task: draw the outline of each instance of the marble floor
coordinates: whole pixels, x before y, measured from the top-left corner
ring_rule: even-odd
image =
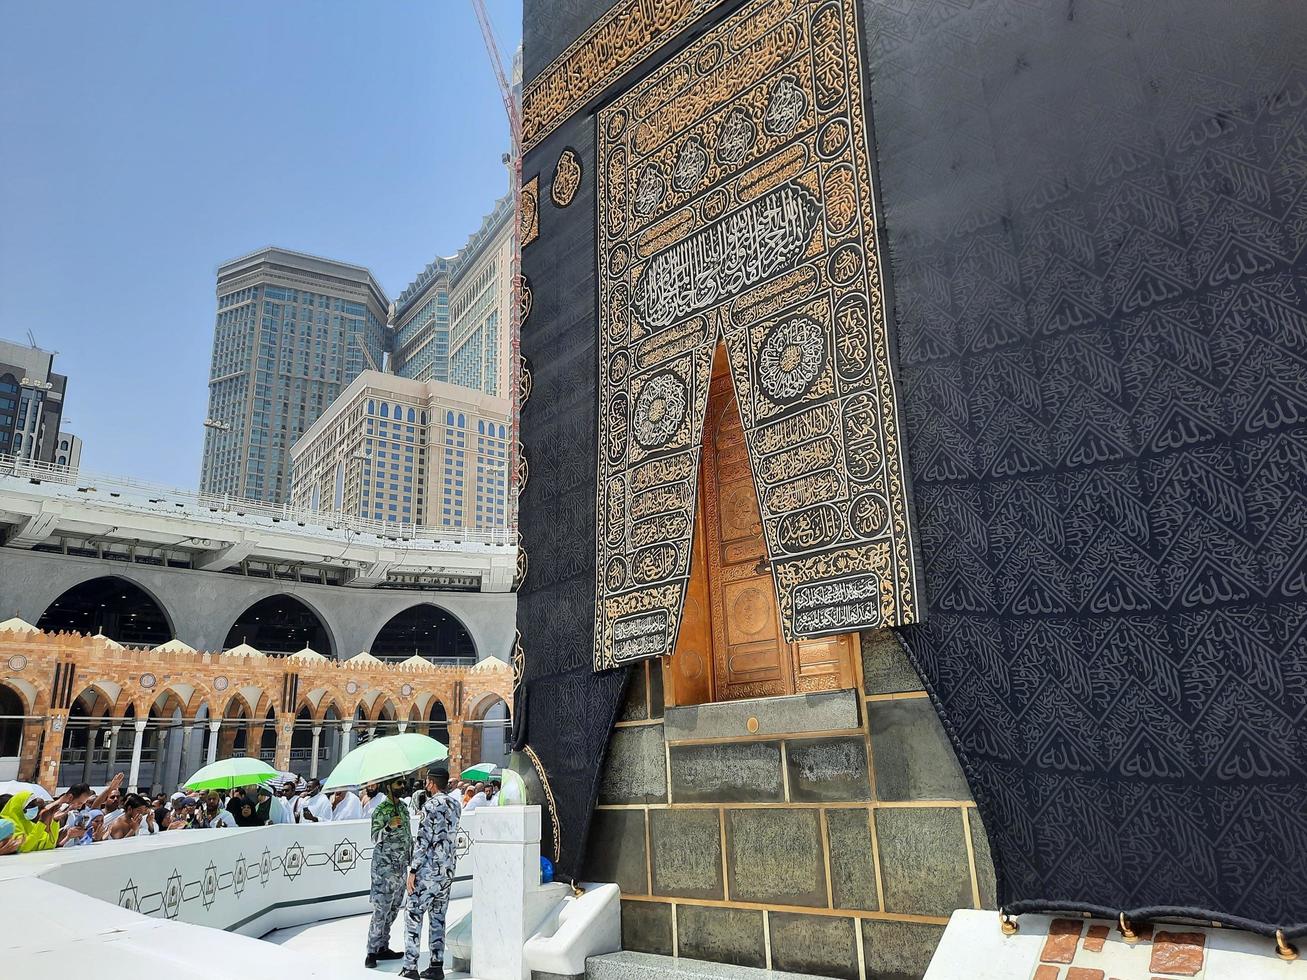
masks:
[[[327,960],[339,967],[353,961],[358,965],[360,977],[397,974],[403,965],[401,959],[379,963],[375,970],[366,970],[363,966],[366,938],[370,917],[366,914],[320,921],[299,926],[276,930],[261,938],[312,960]],[[471,910],[471,897],[451,900],[446,923],[451,926]],[[404,944],[402,910],[392,930],[390,948],[402,951]],[[446,980],[463,980],[470,975],[446,969]],[[425,943],[418,969],[428,966]]]

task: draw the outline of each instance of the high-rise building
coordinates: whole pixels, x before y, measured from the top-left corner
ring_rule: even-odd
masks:
[[[290,447],[362,371],[382,367],[386,348],[389,301],[369,269],[271,246],[222,264],[217,273],[217,310],[210,375],[210,393],[200,491],[277,502],[290,497]]]
[[[450,299],[449,291],[451,266],[454,260],[438,257],[402,292],[395,303],[391,318],[393,332],[391,369],[397,376],[423,381],[449,381]]]
[[[508,437],[511,403],[506,399],[439,381],[420,381],[368,370],[359,376],[304,434],[291,451],[293,474],[290,503],[307,509],[339,511],[380,522],[456,528],[506,527],[507,520]]]
[[[508,394],[509,326],[513,237],[511,197],[503,197],[456,256],[433,260],[398,298],[390,321],[394,333],[391,369],[397,376],[419,380],[446,381],[499,397]]]
[[[498,201],[495,208],[460,252],[450,279],[449,304],[449,381],[503,398],[507,393],[510,342],[510,316],[513,237],[511,199],[506,196]]]
[[[0,340],[0,454],[11,455],[23,460],[53,463],[57,461],[57,438],[61,424],[67,377],[53,372],[54,353],[29,345]]]

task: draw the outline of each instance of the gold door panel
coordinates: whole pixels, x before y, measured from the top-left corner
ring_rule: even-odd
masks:
[[[694,536],[690,577],[679,639],[665,670],[665,693],[671,705],[846,688],[854,686],[853,659],[858,652],[854,638],[844,635],[789,643],[784,640],[775,588],[767,562],[756,493],[748,463],[744,435],[723,349],[717,348],[701,454],[697,529]]]

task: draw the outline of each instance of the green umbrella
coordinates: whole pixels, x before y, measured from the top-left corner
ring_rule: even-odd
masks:
[[[447,747],[435,739],[416,733],[403,733],[373,739],[348,753],[333,770],[323,784],[326,791],[381,782],[427,766],[448,756]]]
[[[481,782],[487,782],[499,778],[502,773],[502,768],[490,762],[481,762],[466,769],[461,773],[460,778],[466,780],[475,780]]]
[[[241,757],[222,760],[210,764],[197,771],[183,785],[186,790],[229,790],[238,786],[252,785],[264,782],[270,778],[278,776],[277,770],[259,759]]]

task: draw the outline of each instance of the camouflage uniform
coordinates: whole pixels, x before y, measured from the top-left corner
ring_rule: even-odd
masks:
[[[391,928],[405,897],[407,867],[411,858],[413,845],[407,809],[402,803],[394,803],[387,794],[386,799],[377,806],[371,817],[371,835],[374,846],[372,855],[370,901],[373,911],[367,939],[367,953],[372,954],[388,949]],[[397,815],[401,818],[399,827],[392,828],[389,823]]]
[[[440,792],[426,802],[422,809],[412,858],[409,867],[415,878],[415,887],[407,902],[405,934],[404,967],[415,971],[418,965],[423,915],[428,915],[431,967],[443,968],[445,937],[445,917],[451,885],[455,872],[455,848],[461,808],[458,802]]]

